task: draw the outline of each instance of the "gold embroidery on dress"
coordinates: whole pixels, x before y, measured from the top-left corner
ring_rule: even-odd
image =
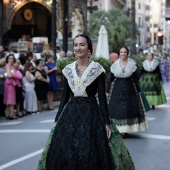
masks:
[[[78,80],[76,81],[78,89],[80,89],[83,84],[83,81],[79,78],[80,79],[76,79]]]

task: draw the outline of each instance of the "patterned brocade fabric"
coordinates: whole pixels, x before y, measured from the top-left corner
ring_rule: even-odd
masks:
[[[52,130],[50,134],[38,165],[38,170],[101,170],[134,170],[135,168],[127,149],[120,134],[117,129],[113,123],[111,123],[112,137],[108,140],[105,131],[105,127],[102,123],[102,117],[97,113],[101,111],[99,111],[97,102],[91,106],[88,102],[82,103],[78,103],[76,104],[73,99],[65,108],[58,120],[54,130]],[[69,111],[74,111],[75,115],[74,118],[69,116]],[[89,114],[95,114],[96,116],[93,115],[93,122],[89,118]],[[68,138],[71,132],[73,138]],[[81,110],[81,115],[79,114]]]
[[[131,125],[138,124],[145,121],[144,109],[141,102],[140,97],[134,84],[132,79],[130,78],[117,78],[113,83],[111,87],[109,94],[110,97],[108,102],[109,112],[112,119],[116,125]]]

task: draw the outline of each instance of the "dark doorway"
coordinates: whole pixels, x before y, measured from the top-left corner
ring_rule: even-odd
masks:
[[[26,35],[26,37],[31,37],[29,38],[36,37],[48,37],[48,42],[50,42],[51,38],[51,12],[46,9],[43,5],[33,2],[27,4],[19,10],[17,12],[13,19],[11,26],[11,28],[8,32],[6,36],[8,36],[7,38],[11,40],[9,41],[17,41],[24,35]]]

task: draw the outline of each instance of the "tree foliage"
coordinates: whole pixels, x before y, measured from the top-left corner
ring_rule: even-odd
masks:
[[[120,10],[116,9],[111,9],[111,10],[107,12],[103,11],[94,11],[90,18],[88,30],[88,34],[89,34],[91,38],[96,38],[98,37],[98,33],[102,25],[105,25],[108,35],[109,47],[110,51],[113,51],[118,53],[120,48],[125,45],[130,45],[126,43],[129,42],[130,30],[130,18],[123,14]]]

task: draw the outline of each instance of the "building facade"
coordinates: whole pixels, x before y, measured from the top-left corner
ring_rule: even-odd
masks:
[[[55,22],[58,35],[56,36],[61,38],[64,32],[64,24],[66,20],[68,23],[68,34],[71,38],[72,34],[72,19],[75,15],[78,21],[79,27],[79,32],[86,32],[87,24],[87,0],[81,0],[77,1],[71,0],[67,0],[67,5],[68,14],[65,18],[64,13],[64,6],[65,4],[63,0],[56,0],[56,21],[52,21],[52,0],[2,0],[0,6],[2,10],[0,17],[1,17],[2,25],[0,25],[2,33],[0,36],[2,38],[3,44],[12,41],[17,41],[23,37],[23,35],[30,38],[35,37],[48,37],[49,43],[51,39],[51,28],[52,22]]]

